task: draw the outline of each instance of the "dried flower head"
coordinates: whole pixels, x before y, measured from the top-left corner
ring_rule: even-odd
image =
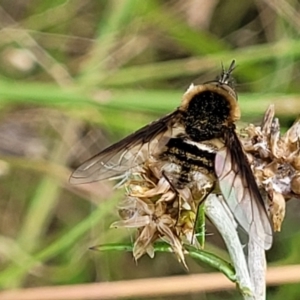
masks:
[[[154,255],[153,244],[158,238],[169,243],[177,257],[185,266],[183,242],[193,243],[197,243],[195,238],[194,229],[195,220],[197,205],[192,196],[190,189],[185,189],[180,193],[174,190],[167,179],[161,175],[157,162],[153,161],[148,161],[138,173],[133,174],[125,184],[126,192],[126,198],[119,204],[119,213],[122,219],[112,224],[112,227],[138,228],[137,233],[137,237],[134,245],[133,254],[136,260],[146,253],[152,258]]]
[[[290,129],[285,134],[281,135],[280,130],[279,120],[274,117],[274,106],[270,105],[266,112],[261,126],[250,125],[242,131],[247,135],[241,138],[243,144],[256,179],[258,185],[268,196],[271,218],[273,225],[275,231],[280,231],[282,222],[285,215],[285,201],[293,197],[300,198],[300,120],[296,121]]]

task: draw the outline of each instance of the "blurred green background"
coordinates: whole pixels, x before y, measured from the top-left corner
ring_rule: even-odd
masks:
[[[263,1],[178,0],[174,1],[104,0],[100,1],[78,0],[54,0],[50,1],[24,0],[0,0],[0,242],[0,289],[134,279],[138,278],[166,276],[187,273],[171,254],[157,254],[154,260],[144,256],[136,266],[130,253],[98,253],[87,248],[99,244],[133,240],[134,233],[126,230],[109,229],[110,224],[118,218],[116,207],[123,191],[114,191],[111,181],[70,187],[68,180],[72,169],[107,145],[170,111],[179,105],[182,94],[191,82],[198,83],[213,79],[219,74],[222,62],[227,67],[234,58],[238,65],[234,73],[244,122],[259,122],[269,104],[274,103],[283,130],[292,124],[300,110],[300,39],[300,1],[269,0]],[[287,216],[280,234],[276,234],[273,248],[267,253],[269,265],[300,264],[300,204],[296,199],[288,202]],[[295,284],[268,288],[269,299],[300,299],[300,286]],[[206,248],[226,258],[226,253],[219,237],[208,235]],[[237,291],[196,295],[199,299],[240,299]],[[191,273],[214,271],[187,260]],[[187,300],[196,296],[184,296]]]

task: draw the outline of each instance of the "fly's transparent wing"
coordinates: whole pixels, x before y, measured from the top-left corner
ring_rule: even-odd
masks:
[[[172,113],[152,123],[147,125],[116,143],[110,146],[81,165],[73,172],[70,178],[70,184],[79,184],[103,180],[122,175],[127,171],[139,165],[140,165],[160,147],[165,145],[172,134],[173,129],[180,117],[180,112],[177,110]]]
[[[260,193],[253,174],[248,163],[241,144],[235,132],[232,129],[225,137],[225,147],[216,153],[215,164],[215,169],[221,191],[236,219],[243,229],[257,241],[257,243],[267,250],[271,247],[273,238],[273,233],[264,202]]]

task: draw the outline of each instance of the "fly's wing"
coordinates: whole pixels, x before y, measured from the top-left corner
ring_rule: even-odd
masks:
[[[147,125],[116,143],[110,146],[81,165],[73,172],[70,178],[70,184],[79,184],[103,180],[123,175],[127,171],[141,164],[158,149],[158,146],[165,145],[170,137],[175,126],[180,117],[180,112],[177,110],[172,113],[156,121]]]
[[[225,133],[225,147],[216,153],[215,164],[215,169],[221,191],[236,219],[243,229],[257,241],[257,243],[267,250],[272,246],[273,234],[272,229],[265,206],[264,202],[260,193],[253,174],[244,152],[241,144],[234,130],[231,130]]]

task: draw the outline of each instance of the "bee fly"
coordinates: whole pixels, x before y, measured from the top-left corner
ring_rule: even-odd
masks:
[[[235,123],[240,117],[240,112],[235,91],[232,82],[231,74],[235,66],[234,60],[227,71],[223,69],[220,77],[216,80],[207,82],[201,85],[191,86],[184,95],[181,104],[176,110],[144,127],[107,148],[81,165],[71,176],[70,183],[77,184],[91,182],[122,176],[126,172],[133,172],[147,162],[151,161],[160,167],[161,173],[179,193],[187,188],[199,195],[205,190],[206,195],[211,192],[222,194],[237,221],[244,230],[253,237],[262,248],[269,249],[272,243],[272,230],[265,205],[246,157],[243,148],[235,131]]]

